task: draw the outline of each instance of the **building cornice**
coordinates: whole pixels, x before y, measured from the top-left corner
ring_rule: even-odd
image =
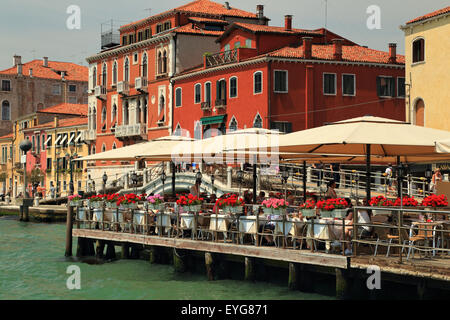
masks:
[[[275,62],[303,63],[314,64],[334,64],[338,65],[367,66],[402,69],[406,69],[404,64],[385,64],[379,63],[361,62],[325,60],[302,59],[298,59],[278,57],[265,57],[259,58],[231,64],[210,68],[197,71],[187,74],[173,77],[174,81],[182,80],[219,71],[222,71],[239,67],[244,67],[250,65],[272,61]]]
[[[436,20],[436,21],[442,19],[450,17],[450,12],[449,12],[442,14],[427,18],[426,19],[417,21],[413,23],[402,25],[399,28],[403,31],[407,31],[405,30],[411,29],[419,25],[425,24],[433,21]]]

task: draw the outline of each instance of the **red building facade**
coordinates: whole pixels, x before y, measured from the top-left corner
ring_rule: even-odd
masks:
[[[222,52],[205,57],[203,66],[174,77],[174,127],[178,130],[187,130],[192,137],[201,138],[209,128],[216,128],[222,131],[256,127],[280,130],[286,132],[297,131],[319,126],[327,123],[370,114],[404,121],[404,57],[396,54],[396,44],[390,44],[388,53],[360,46],[325,29],[313,30],[292,29],[292,16],[286,16],[285,27],[274,27],[237,23],[231,25],[218,40]]]

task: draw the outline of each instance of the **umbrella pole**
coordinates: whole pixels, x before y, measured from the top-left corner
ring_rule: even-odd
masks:
[[[367,201],[370,201],[371,197],[371,152],[371,146],[372,145],[368,144],[366,146],[366,197]]]
[[[171,164],[172,170],[172,196],[175,196],[176,192],[175,193],[176,185],[176,167],[174,162],[172,160]]]
[[[398,226],[399,240],[399,244],[400,246],[403,242],[402,235],[401,229],[402,231],[403,221],[403,191],[402,193],[403,174],[401,171],[401,165],[400,158],[401,157],[397,156],[397,174],[398,196],[400,199],[400,210],[398,213]],[[402,263],[402,257],[403,247],[400,251],[399,258],[399,262]]]
[[[256,161],[253,165],[253,203],[256,204],[257,200],[257,166]]]
[[[307,184],[306,186],[307,180],[307,174],[306,165],[306,161],[303,161],[303,197],[304,203],[306,203],[307,195]]]

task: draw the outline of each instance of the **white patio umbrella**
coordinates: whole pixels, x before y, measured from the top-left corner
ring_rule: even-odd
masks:
[[[450,153],[450,139],[446,140],[438,141],[436,144],[436,151],[439,153]]]

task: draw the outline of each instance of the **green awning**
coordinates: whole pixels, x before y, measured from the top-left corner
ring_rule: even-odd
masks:
[[[217,116],[207,117],[201,118],[201,121],[202,125],[207,125],[220,123],[224,122],[226,115],[219,115]]]

